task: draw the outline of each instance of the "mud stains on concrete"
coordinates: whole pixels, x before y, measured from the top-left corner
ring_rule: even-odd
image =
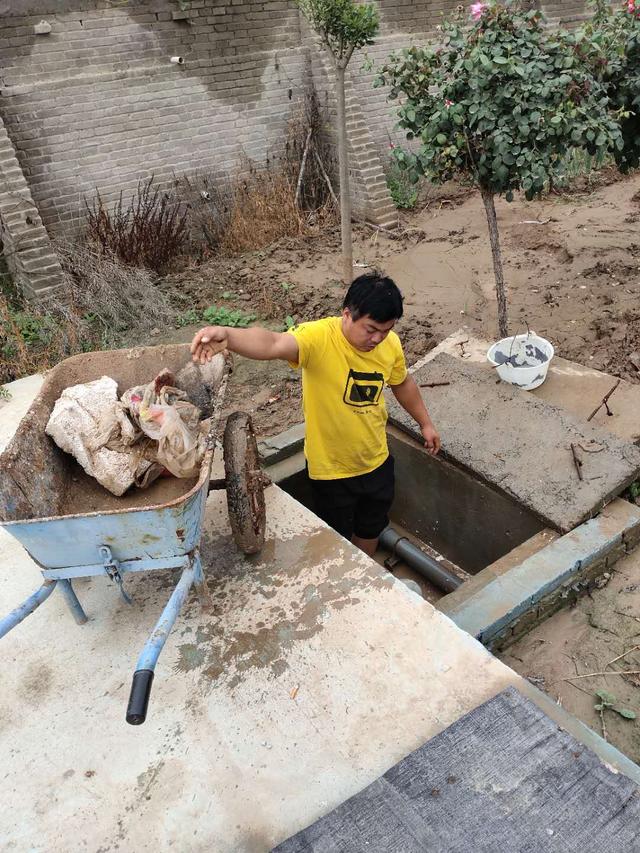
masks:
[[[19,690],[20,697],[29,704],[36,705],[48,694],[52,686],[53,679],[51,671],[47,665],[43,663],[34,663],[29,665],[22,680]]]
[[[203,554],[214,551],[217,555],[216,566],[205,567],[214,605],[214,619],[197,627],[193,641],[180,646],[177,669],[184,671],[200,670],[205,691],[221,685],[231,690],[242,682],[246,674],[255,669],[268,669],[275,678],[288,671],[287,653],[298,641],[310,639],[319,633],[334,611],[359,603],[366,588],[391,586],[392,580],[367,572],[364,562],[330,530],[322,528],[309,535],[296,536],[286,540],[268,539],[261,554],[251,558],[241,558],[231,542],[222,538],[216,540],[215,548],[203,547]]]

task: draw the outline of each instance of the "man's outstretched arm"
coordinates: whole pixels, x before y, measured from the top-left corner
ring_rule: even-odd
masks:
[[[441,446],[440,438],[434,426],[416,383],[412,375],[408,374],[402,384],[390,386],[393,393],[400,404],[419,425],[427,450],[433,455],[437,454]]]
[[[254,327],[247,329],[238,329],[218,326],[204,327],[194,336],[191,346],[192,360],[202,364],[211,359],[215,354],[224,350],[229,350],[240,355],[257,360],[271,360],[280,359],[297,363],[299,358],[298,343],[292,334],[275,332],[259,327]]]

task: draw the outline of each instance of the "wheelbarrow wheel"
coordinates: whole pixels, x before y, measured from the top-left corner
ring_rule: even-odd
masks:
[[[236,544],[246,554],[252,554],[260,551],[264,543],[266,514],[265,508],[263,475],[260,468],[257,444],[250,416],[243,412],[235,412],[229,416],[225,429],[223,441],[227,501],[230,523]]]

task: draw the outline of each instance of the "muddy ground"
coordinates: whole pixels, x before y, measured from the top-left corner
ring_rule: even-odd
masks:
[[[594,693],[604,689],[615,697],[617,706],[632,710],[640,717],[640,674],[614,675],[615,671],[629,673],[640,672],[640,552],[637,551],[614,565],[608,585],[578,600],[574,607],[560,611],[506,650],[500,657],[506,664],[544,690],[568,711],[582,720],[593,730],[603,735],[601,716],[593,707],[599,702]],[[613,710],[605,710],[604,715],[606,738],[635,762],[640,764],[640,725],[638,720],[625,719]],[[572,676],[606,672],[611,674],[577,678]],[[613,660],[626,652],[623,658]]]
[[[613,172],[604,171],[574,185],[572,190],[534,202],[497,200],[497,208],[509,296],[511,331],[529,326],[553,341],[558,355],[640,382],[640,174],[621,179]],[[432,192],[418,210],[402,217],[403,235],[397,240],[363,226],[355,227],[354,256],[358,269],[378,267],[394,277],[405,295],[405,315],[398,327],[410,363],[464,323],[476,334],[494,338],[497,327],[492,266],[483,207],[479,195],[451,185]],[[193,308],[222,305],[256,314],[271,328],[283,328],[287,315],[298,321],[313,319],[338,311],[344,291],[339,281],[339,237],[337,233],[310,240],[285,239],[267,249],[235,258],[220,259],[170,277],[163,283]],[[299,377],[283,365],[239,362],[229,407],[251,410],[260,434],[274,434],[301,419]],[[198,326],[193,324],[166,336],[172,340],[189,340]]]

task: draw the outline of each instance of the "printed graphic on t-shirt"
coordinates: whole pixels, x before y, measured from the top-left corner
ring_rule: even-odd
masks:
[[[384,384],[384,378],[382,374],[377,372],[360,372],[350,369],[348,375],[343,398],[344,402],[350,406],[357,407],[376,406],[382,392]]]

